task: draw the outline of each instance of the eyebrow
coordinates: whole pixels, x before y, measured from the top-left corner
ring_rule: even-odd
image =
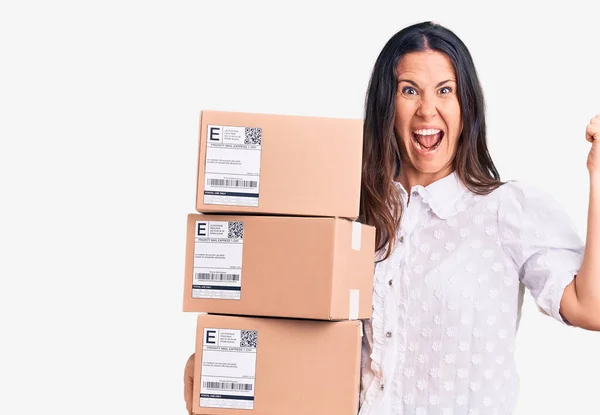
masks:
[[[400,79],[399,78],[398,83],[402,82],[406,82],[413,85],[414,86],[420,88],[418,84],[415,82],[411,80],[405,79]],[[437,84],[436,87],[437,88],[449,82],[457,82],[453,79],[449,79],[442,81]]]

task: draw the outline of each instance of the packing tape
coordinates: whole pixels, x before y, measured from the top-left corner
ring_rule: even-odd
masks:
[[[361,232],[362,228],[360,223],[353,220],[352,225],[352,240],[351,245],[353,250],[360,251],[361,247]]]
[[[349,296],[349,320],[356,320],[358,319],[359,311],[359,301],[360,291],[356,289],[350,289]]]

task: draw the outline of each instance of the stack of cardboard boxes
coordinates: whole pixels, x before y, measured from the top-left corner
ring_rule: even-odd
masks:
[[[193,407],[195,414],[322,415],[356,415],[359,395],[362,329],[361,320],[371,317],[375,229],[355,221],[359,213],[362,149],[362,120],[207,111],[201,113],[198,167],[196,213],[188,215],[183,311],[198,312]]]

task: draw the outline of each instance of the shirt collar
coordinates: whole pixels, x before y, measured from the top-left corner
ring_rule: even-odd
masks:
[[[426,186],[417,185],[412,187],[411,191],[417,194],[422,198],[423,202],[429,205],[434,213],[442,219],[446,219],[457,213],[459,209],[459,203],[463,197],[468,191],[454,171],[452,173]],[[395,182],[401,193],[404,200],[408,197],[408,193],[399,182]]]

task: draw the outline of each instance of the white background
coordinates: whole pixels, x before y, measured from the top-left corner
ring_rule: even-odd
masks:
[[[591,117],[600,112],[599,11],[568,0],[555,7],[502,2],[498,9],[455,2],[298,2],[272,6],[256,1],[105,1],[4,2],[0,7],[0,325],[0,414],[185,414],[182,377],[184,363],[194,347],[195,316],[181,312],[186,215],[194,210],[198,114],[205,109],[360,118],[367,82],[374,60],[388,38],[405,25],[431,19],[453,29],[471,49],[487,98],[490,150],[504,180],[521,179],[543,187],[556,196],[574,220],[580,234],[585,237],[588,187],[584,130]],[[518,361],[522,382],[518,414],[599,414],[597,374],[600,370],[600,334],[566,328],[537,312],[528,295],[518,342]]]

